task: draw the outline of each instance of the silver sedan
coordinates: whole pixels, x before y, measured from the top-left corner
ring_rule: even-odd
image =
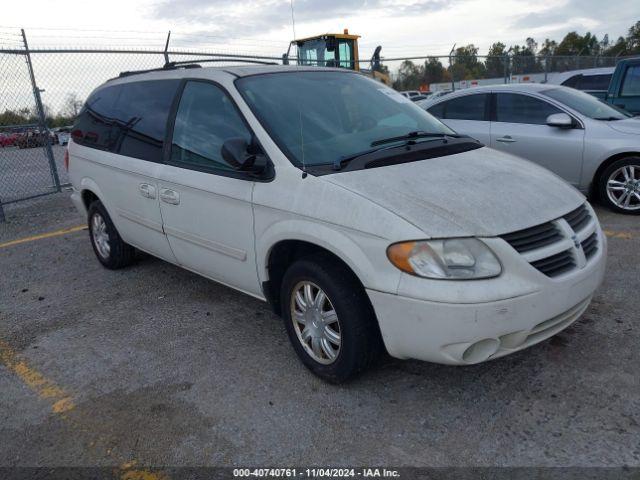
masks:
[[[566,87],[541,84],[515,84],[480,87],[457,91],[439,99],[416,102],[457,132],[474,137],[490,147],[516,155],[546,167],[588,195],[595,196],[612,209],[623,213],[640,214],[640,119],[600,101],[588,94]]]

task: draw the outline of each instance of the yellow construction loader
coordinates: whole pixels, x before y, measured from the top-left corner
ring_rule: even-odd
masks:
[[[296,61],[298,65],[305,65],[344,68],[362,72],[391,87],[391,80],[388,74],[381,71],[380,58],[381,45],[376,48],[370,62],[370,67],[366,69],[360,67],[358,43],[359,35],[351,35],[346,28],[342,34],[336,34],[330,33],[294,40],[290,43],[287,53],[283,55],[283,64],[289,64],[289,57],[292,47],[296,47],[297,51]]]

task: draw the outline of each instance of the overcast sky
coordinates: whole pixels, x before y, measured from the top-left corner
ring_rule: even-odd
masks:
[[[378,44],[383,46],[383,56],[423,55],[447,54],[454,43],[459,45],[475,43],[484,54],[491,43],[499,40],[508,44],[523,43],[528,35],[541,42],[546,36],[558,40],[568,31],[593,32],[600,38],[607,32],[612,39],[625,34],[628,28],[640,18],[640,0],[389,0],[294,0],[296,36],[302,37],[325,32],[338,32],[345,28],[362,36],[361,42],[363,58]],[[0,21],[0,44],[10,42],[6,27],[25,27],[33,45],[37,46],[102,45],[161,46],[166,30],[173,30],[173,45],[194,48],[204,47],[225,50],[281,54],[292,37],[291,7],[288,0],[108,0],[84,0],[23,0],[5,3]],[[80,30],[65,30],[73,26]]]

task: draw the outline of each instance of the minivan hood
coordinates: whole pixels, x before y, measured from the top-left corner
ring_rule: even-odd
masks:
[[[627,119],[612,121],[607,122],[607,125],[618,132],[630,134],[636,134],[640,135],[640,117],[627,118]]]
[[[584,197],[558,176],[532,163],[489,148],[484,147],[459,154],[402,164],[327,175],[322,178],[357,194],[393,212],[425,232],[428,238],[466,236],[495,236],[540,224],[562,216],[584,203]]]

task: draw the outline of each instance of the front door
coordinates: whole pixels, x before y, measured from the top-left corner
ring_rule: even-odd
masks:
[[[203,275],[251,294],[263,297],[257,274],[255,259],[252,203],[253,181],[227,164],[222,158],[221,147],[226,139],[241,138],[251,142],[251,134],[234,103],[224,90],[213,82],[194,80],[185,83],[176,114],[168,160],[161,170],[159,181],[159,196],[164,230],[179,264]]]
[[[545,121],[549,115],[564,112],[555,106],[539,98],[517,93],[496,93],[495,118],[491,125],[491,147],[523,158],[538,164],[552,171],[575,186],[579,186],[583,151],[584,130],[580,128],[561,128],[548,126]]]

